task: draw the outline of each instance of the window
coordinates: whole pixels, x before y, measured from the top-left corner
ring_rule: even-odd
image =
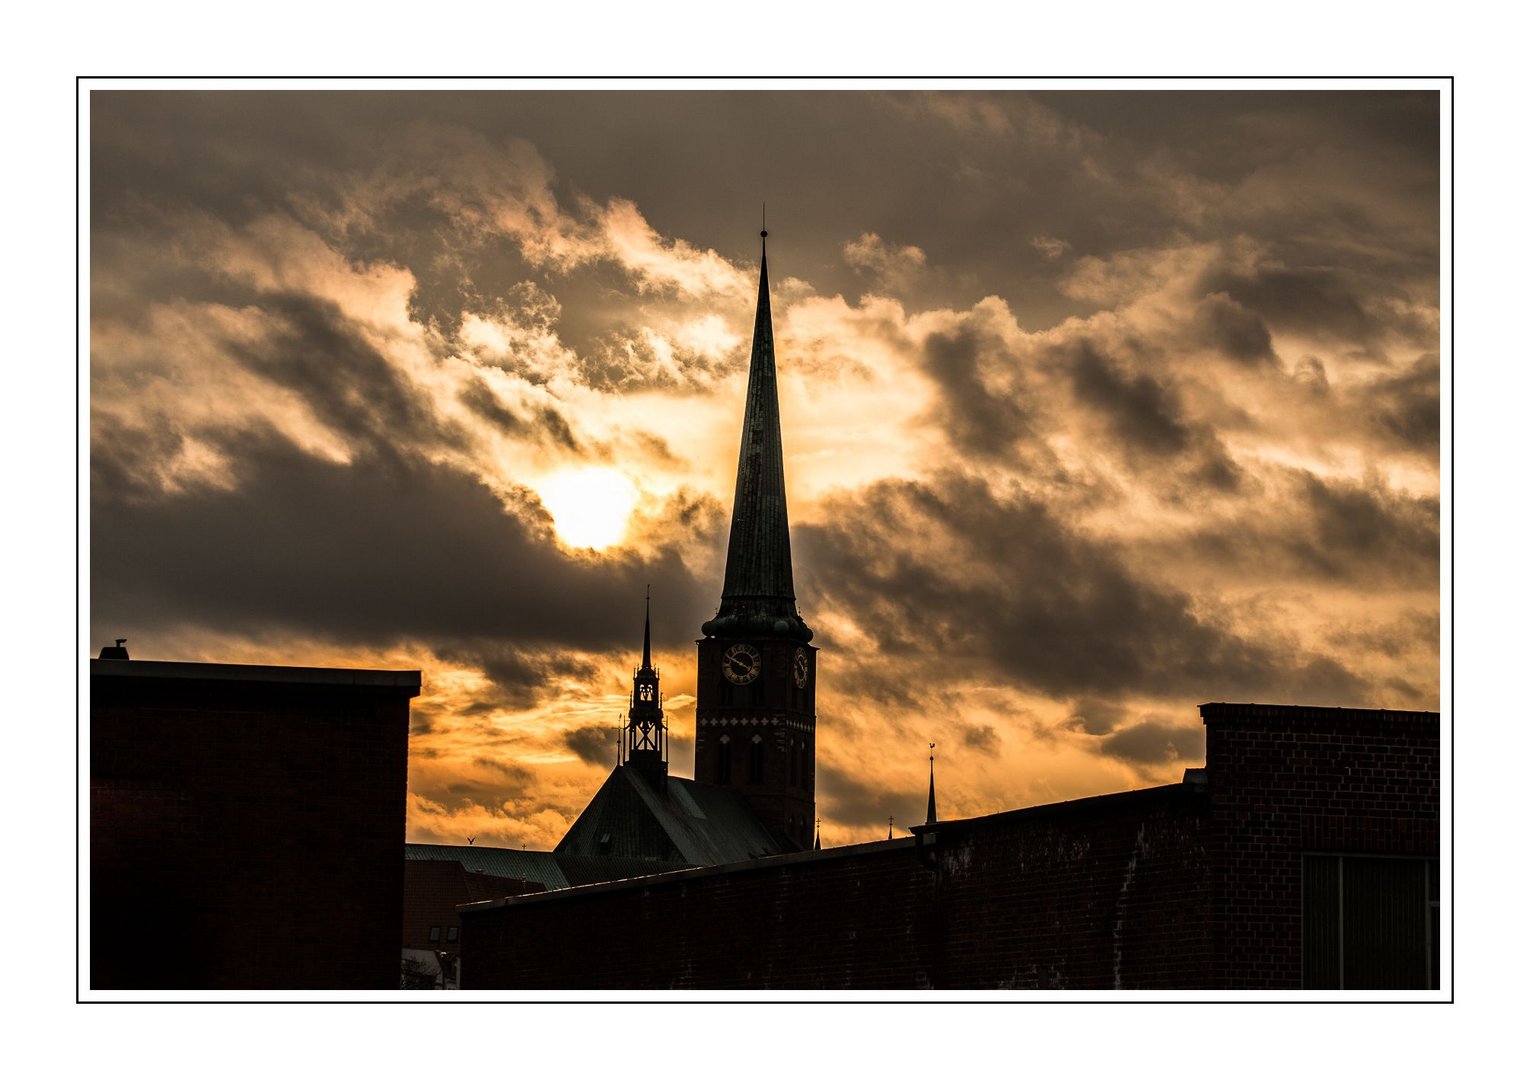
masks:
[[[457,942],[459,935],[459,927],[455,926],[452,926],[447,929],[447,942]]]
[[[760,735],[755,735],[750,747],[749,758],[749,782],[757,784],[763,782],[765,769],[764,756],[764,747]]]
[[[728,736],[724,735],[718,745],[717,760],[717,782],[723,784],[731,784],[731,745]]]
[[[433,926],[429,927],[428,940],[433,943],[436,943],[440,941],[440,934],[441,928],[438,926]]]
[[[1303,856],[1303,987],[1317,989],[1414,989],[1439,987],[1439,883],[1437,859],[1376,857],[1309,853]]]

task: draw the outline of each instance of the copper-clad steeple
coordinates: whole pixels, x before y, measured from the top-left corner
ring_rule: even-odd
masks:
[[[760,634],[809,641],[813,634],[797,613],[792,573],[774,347],[764,238],[768,235],[763,229],[758,298],[722,600],[717,616],[702,627],[705,635]]]

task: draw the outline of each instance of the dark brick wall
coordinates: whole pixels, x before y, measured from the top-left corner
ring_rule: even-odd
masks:
[[[92,989],[397,988],[399,968],[409,697],[408,689],[93,675],[91,686],[90,952]]]
[[[1214,944],[1219,987],[1294,989],[1302,985],[1301,880],[1303,852],[1439,856],[1439,717],[1438,713],[1286,706],[1213,704],[1201,707],[1207,733],[1207,772],[1211,794]]]
[[[1178,785],[944,825],[919,846],[907,840],[769,860],[748,867],[694,871],[464,911],[464,988],[735,988],[794,989],[1133,987],[1205,985],[1209,978],[1204,801]]]
[[[1038,989],[1182,988],[1208,986],[1211,978],[1206,801],[1183,784],[1007,813],[936,828],[940,873],[938,927],[943,946],[932,950],[945,970],[936,969],[938,986]]]
[[[464,981],[468,988],[1124,988],[1299,988],[1301,984],[1301,869],[1303,852],[1437,856],[1439,851],[1439,715],[1281,706],[1206,706],[1208,769],[1194,782],[915,828],[918,845],[898,842],[768,860],[742,868],[717,867],[464,912]]]
[[[497,908],[463,910],[463,989],[494,988],[571,989],[649,988],[840,989],[928,985],[921,948],[932,873],[918,867],[912,841],[896,841],[817,856],[795,854],[738,869],[685,871],[629,884],[598,885],[541,898],[531,896]]]

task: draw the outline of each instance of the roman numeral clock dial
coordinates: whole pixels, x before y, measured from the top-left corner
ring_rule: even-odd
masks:
[[[729,681],[742,686],[752,681],[759,675],[761,668],[761,655],[755,648],[747,644],[740,643],[729,647],[724,654],[724,675]]]

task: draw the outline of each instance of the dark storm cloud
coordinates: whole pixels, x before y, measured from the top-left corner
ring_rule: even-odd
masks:
[[[113,498],[122,501],[154,500],[163,496],[157,470],[157,463],[172,460],[184,443],[184,437],[167,426],[132,426],[111,415],[93,416],[91,427],[90,482],[92,492],[111,492]]]
[[[1098,752],[1133,764],[1151,766],[1178,760],[1199,762],[1204,759],[1204,730],[1202,726],[1186,727],[1151,719],[1146,719],[1138,723],[1118,730],[1103,738],[1098,745]]]
[[[328,427],[379,452],[431,443],[463,443],[463,433],[441,422],[424,393],[410,385],[391,362],[367,342],[336,305],[314,297],[295,294],[267,295],[261,301],[269,329],[265,337],[254,343],[226,339],[223,349],[243,366],[278,385],[296,392]]]
[[[1124,364],[1109,357],[1090,340],[1074,343],[1062,353],[1075,398],[1102,420],[1122,459],[1139,475],[1146,475],[1167,501],[1178,502],[1202,489],[1229,492],[1238,488],[1243,472],[1230,456],[1211,424],[1191,418],[1174,383],[1140,371],[1133,372]],[[1165,473],[1154,459],[1174,459],[1175,473]]]
[[[1043,505],[1024,496],[1000,496],[978,480],[949,473],[936,483],[882,482],[856,496],[833,500],[826,523],[800,529],[801,547],[815,593],[857,622],[892,657],[936,657],[948,676],[957,669],[998,674],[1018,686],[1058,695],[1137,693],[1210,697],[1271,694],[1359,700],[1365,684],[1340,664],[1240,636],[1193,613],[1189,596],[1133,575],[1117,550],[1071,530]]]
[[[1115,435],[1133,448],[1160,455],[1171,455],[1183,452],[1191,444],[1192,432],[1184,420],[1178,398],[1168,386],[1145,374],[1129,374],[1121,370],[1087,341],[1074,347],[1070,369],[1074,391],[1081,402],[1094,408],[1106,419]]]
[[[1067,722],[1067,727],[1092,735],[1102,735],[1110,733],[1119,725],[1126,715],[1125,709],[1114,702],[1084,699],[1074,704],[1072,713]]]
[[[507,408],[493,391],[479,378],[468,383],[459,393],[459,399],[477,414],[490,422],[503,432],[509,434],[522,430],[523,422],[520,417]]]
[[[1441,372],[1438,355],[1429,354],[1420,357],[1397,374],[1383,377],[1355,393],[1358,398],[1355,407],[1369,413],[1376,427],[1409,449],[1435,454],[1439,451],[1441,406],[1440,399]]]
[[[618,734],[614,725],[589,725],[566,732],[563,736],[563,743],[588,764],[604,767],[614,765]]]
[[[435,652],[441,660],[473,667],[492,682],[497,692],[479,695],[473,703],[460,707],[458,711],[465,715],[493,713],[506,709],[528,708],[557,690],[557,682],[567,679],[590,680],[598,675],[598,665],[586,658],[542,647],[536,648],[515,645],[504,640],[487,639],[467,642],[449,640],[436,645]]]
[[[1262,318],[1235,301],[1225,293],[1217,293],[1206,297],[1198,307],[1197,322],[1208,344],[1223,355],[1247,364],[1271,363],[1275,358],[1269,331]]]
[[[714,585],[696,582],[671,546],[649,557],[582,558],[561,553],[543,528],[528,523],[536,513],[510,514],[484,486],[448,467],[397,454],[384,458],[360,455],[347,465],[319,461],[273,439],[243,438],[226,446],[243,470],[239,490],[197,490],[157,502],[127,501],[108,488],[92,491],[93,625],[109,628],[181,623],[246,633],[277,628],[313,638],[371,644],[436,638],[449,641],[473,638],[601,649],[628,643],[615,632],[631,624],[647,583],[668,599],[667,613],[705,613],[715,603]],[[665,641],[680,643],[693,631],[677,616],[655,625]],[[507,657],[498,657],[509,684],[522,677]],[[690,541],[717,544],[711,536]]]
[[[1439,503],[1435,497],[1413,498],[1373,486],[1339,480],[1326,480],[1307,473],[1300,481],[1314,528],[1309,543],[1299,546],[1300,560],[1333,576],[1369,571],[1380,577],[1391,577],[1418,584],[1437,576],[1439,551]]]
[[[1386,325],[1361,302],[1365,283],[1352,280],[1350,275],[1332,268],[1260,268],[1247,275],[1219,270],[1201,285],[1209,295],[1224,295],[1274,328],[1341,342],[1370,346],[1386,331]]]
[[[532,771],[515,763],[500,758],[478,757],[472,760],[473,765],[479,768],[488,770],[512,781],[522,787],[531,787],[534,781],[534,775]]]
[[[996,752],[999,748],[1000,740],[997,732],[992,725],[984,724],[968,724],[961,727],[962,742],[967,746],[990,753]]]
[[[990,389],[982,377],[980,364],[987,354],[999,349],[998,365],[1012,369],[1017,366],[1015,360],[1002,354],[1002,345],[986,338],[980,329],[964,325],[951,332],[932,334],[925,345],[923,358],[925,370],[935,381],[941,392],[940,419],[956,446],[965,451],[992,458],[1006,457],[1016,440],[1028,434],[1029,419],[1025,409],[1013,394]]]
[[[1173,538],[1170,556],[1191,558],[1203,564],[1237,569],[1252,579],[1305,580],[1358,587],[1390,586],[1433,590],[1439,580],[1440,504],[1436,496],[1416,496],[1390,489],[1377,480],[1326,479],[1304,470],[1287,470],[1267,478],[1262,506],[1232,520],[1210,521]]]

